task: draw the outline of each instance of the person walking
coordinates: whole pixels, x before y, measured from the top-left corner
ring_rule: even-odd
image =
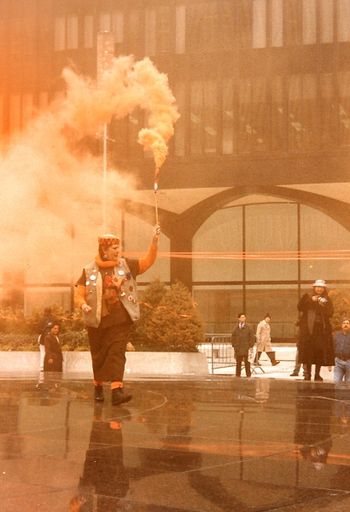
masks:
[[[125,394],[123,390],[123,381],[126,358],[125,353],[133,322],[139,319],[140,312],[137,294],[136,276],[143,273],[150,268],[156,259],[160,230],[157,225],[147,254],[141,259],[130,259],[121,257],[120,252],[121,241],[119,237],[113,234],[104,234],[98,238],[98,254],[94,260],[84,267],[82,274],[76,285],[76,305],[81,308],[87,329],[93,368],[95,401],[104,401],[103,382],[110,382],[112,399],[112,404],[117,405],[127,402],[132,398],[130,394]]]
[[[281,361],[277,361],[275,357],[275,353],[272,349],[271,340],[271,325],[270,327],[271,318],[270,314],[266,313],[263,320],[260,321],[257,327],[256,334],[256,355],[254,363],[260,366],[259,359],[262,353],[266,352],[271,362],[272,366],[278,365]]]
[[[334,366],[334,356],[332,334],[330,319],[333,314],[333,305],[327,291],[326,281],[318,279],[312,284],[312,292],[304,294],[301,298],[298,304],[298,309],[301,315],[300,320],[300,327],[298,345],[299,362],[304,365],[304,380],[311,380],[311,375],[312,365],[315,365],[314,381],[323,381],[320,375],[320,370],[322,366]]]
[[[339,383],[343,381],[350,382],[350,318],[344,318],[341,325],[341,330],[336,331],[333,338],[334,344],[335,361],[334,374],[334,382]]]
[[[251,377],[251,369],[249,359],[248,357],[249,349],[253,347],[255,342],[255,339],[252,327],[246,323],[246,317],[245,313],[240,313],[238,316],[238,320],[237,324],[233,330],[231,337],[232,344],[234,351],[236,362],[236,377],[241,377],[241,370],[242,362],[244,362],[244,366],[247,377]]]
[[[59,338],[58,336],[60,328],[59,324],[54,322],[51,327],[49,333],[45,337],[44,341],[45,349],[44,368],[44,372],[63,372],[63,357]]]

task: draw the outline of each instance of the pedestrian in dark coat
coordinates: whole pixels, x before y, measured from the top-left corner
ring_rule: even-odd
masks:
[[[54,323],[51,328],[49,333],[45,337],[45,342],[44,340],[45,348],[44,371],[47,372],[62,372],[63,360],[62,352],[58,336],[59,332],[59,324]]]
[[[231,336],[232,344],[234,348],[236,363],[236,377],[241,377],[241,366],[243,361],[246,372],[246,376],[249,377],[251,376],[250,362],[249,363],[248,357],[249,349],[253,347],[255,342],[255,338],[253,330],[250,325],[246,324],[246,316],[243,312],[238,315],[238,322],[233,331]]]
[[[298,309],[301,314],[300,321],[300,328],[298,346],[299,362],[305,364],[304,371],[304,380],[311,380],[311,368],[314,363],[315,367],[315,381],[322,381],[320,374],[320,370],[321,366],[334,366],[334,356],[332,334],[330,319],[333,314],[333,304],[328,294],[325,281],[321,280],[316,280],[313,284],[313,289],[311,294],[304,294],[298,304]]]

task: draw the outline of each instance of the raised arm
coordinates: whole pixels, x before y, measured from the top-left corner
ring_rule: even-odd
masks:
[[[159,226],[155,226],[155,232],[153,236],[152,241],[150,245],[147,253],[144,257],[139,259],[139,273],[141,274],[145,272],[152,266],[156,259],[158,250],[158,244],[159,240],[160,230]]]

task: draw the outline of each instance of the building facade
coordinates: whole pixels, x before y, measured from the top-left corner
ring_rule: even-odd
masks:
[[[116,56],[133,54],[137,60],[149,55],[160,71],[167,74],[181,115],[170,145],[170,154],[161,172],[159,193],[160,219],[164,235],[164,252],[172,254],[171,258],[165,256],[153,272],[166,282],[181,279],[191,288],[210,332],[228,332],[237,314],[243,309],[254,323],[259,321],[267,311],[272,315],[275,338],[286,339],[294,337],[297,298],[317,278],[327,279],[331,288],[349,289],[350,283],[350,74],[350,1],[340,0],[3,0],[0,5],[0,131],[4,144],[15,133],[24,129],[31,117],[64,93],[62,69],[69,64],[84,75],[96,76],[96,44],[98,32],[113,32]],[[138,178],[142,213],[136,201],[124,203],[123,226],[127,249],[130,230],[138,233],[138,245],[143,246],[144,211],[153,209],[153,164],[136,141],[137,134],[144,122],[144,113],[137,111],[124,120],[111,122],[110,157],[116,166],[126,169]]]

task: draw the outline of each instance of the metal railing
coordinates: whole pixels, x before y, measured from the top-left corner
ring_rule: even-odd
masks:
[[[198,345],[198,350],[206,355],[210,372],[215,374],[215,370],[222,368],[231,367],[235,365],[234,351],[231,342],[231,334],[222,333],[224,334],[205,334],[205,342]]]

